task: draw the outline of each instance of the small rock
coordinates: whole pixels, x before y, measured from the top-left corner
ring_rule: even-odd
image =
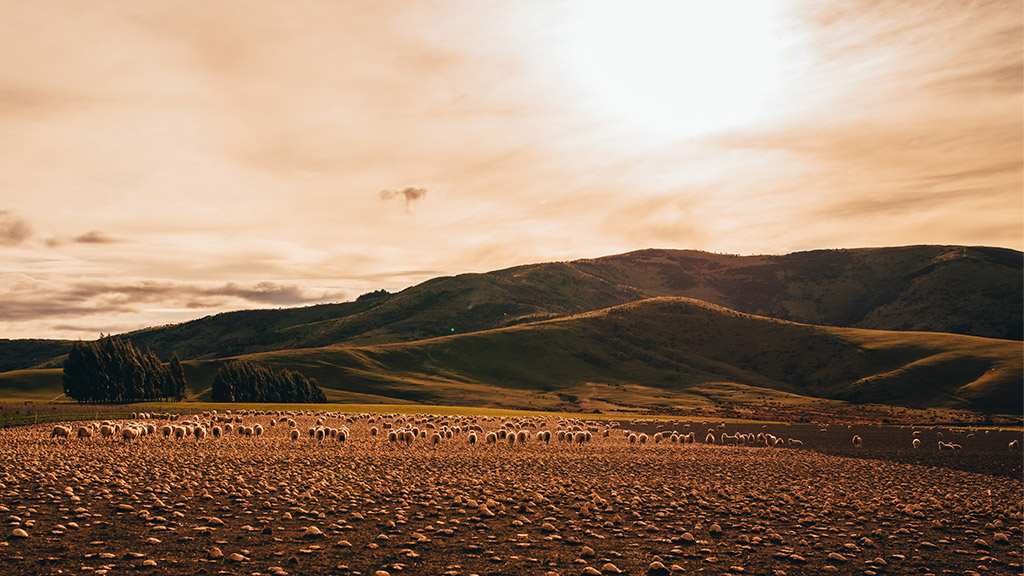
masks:
[[[612,563],[609,562],[604,564],[601,568],[601,573],[608,574],[620,574],[622,571],[616,566]]]
[[[1001,532],[998,532],[993,535],[993,541],[997,543],[1004,544],[1009,543],[1009,539],[1007,535]]]
[[[223,557],[224,555],[220,548],[216,547],[212,547],[209,551],[209,557],[212,559],[218,559]]]
[[[557,532],[557,528],[556,527],[550,523],[546,522],[541,525],[541,530],[545,532]]]
[[[847,558],[840,554],[834,552],[827,555],[827,560],[843,563],[848,562]]]
[[[157,562],[155,560],[151,559],[147,559],[142,562],[142,566],[149,567],[153,567],[157,566]]]
[[[29,534],[24,530],[20,528],[16,528],[12,531],[11,536],[17,538],[28,538]]]
[[[974,539],[974,544],[976,547],[986,549],[990,548],[990,546],[988,542],[983,539],[979,538],[975,540]]]
[[[580,555],[582,557],[592,557],[596,554],[594,550],[588,546],[584,546],[581,548]]]
[[[602,572],[592,567],[588,566],[583,569],[583,574],[589,576],[600,576]]]
[[[247,558],[241,554],[237,553],[233,553],[227,558],[231,561],[236,562],[242,562],[247,560]]]

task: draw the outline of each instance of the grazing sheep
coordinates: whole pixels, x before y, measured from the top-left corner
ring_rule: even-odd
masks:
[[[715,444],[715,436],[710,431],[705,438],[705,442],[708,444]]]
[[[916,449],[920,448],[921,444],[921,440],[918,438],[913,438],[912,445],[914,449]]]
[[[854,447],[858,448],[862,448],[863,447],[863,443],[862,438],[858,435],[854,435],[852,439],[852,443]]]
[[[82,426],[78,428],[76,436],[80,439],[86,439],[92,437],[93,429],[87,426]]]
[[[165,425],[161,427],[161,432],[164,437],[170,437],[173,431],[173,427],[169,424],[165,424]]]
[[[803,442],[800,440],[792,438],[789,438],[788,441],[790,446],[803,446]]]
[[[344,442],[348,439],[349,431],[345,426],[337,431],[336,440],[340,443]]]
[[[222,428],[219,426],[213,426],[211,430],[211,433],[214,438],[220,438],[222,434]]]
[[[57,437],[58,438],[70,438],[71,431],[68,427],[60,425],[55,425],[51,433],[51,438]]]
[[[440,434],[436,432],[434,432],[431,436],[431,443],[436,445],[440,443],[441,439],[442,439]]]
[[[485,444],[496,444],[498,440],[498,435],[494,432],[488,432],[485,437]]]
[[[140,437],[140,433],[138,429],[130,426],[123,429],[121,433],[122,437],[126,441],[134,441]]]
[[[393,430],[388,431],[387,439],[388,441],[393,443],[398,441],[399,436],[397,431]]]
[[[264,429],[262,425],[258,424],[256,424],[253,428],[253,432],[255,436],[260,436],[264,433]]]
[[[520,430],[517,434],[517,442],[522,444],[528,441],[530,435],[528,431],[524,430]]]
[[[290,439],[293,441],[298,441],[301,435],[301,434],[297,428],[292,428],[290,432]]]
[[[197,443],[201,440],[205,439],[207,435],[207,431],[205,427],[201,426],[196,427],[193,433],[197,442]]]
[[[1013,439],[1008,445],[1008,446],[1011,451],[1016,450],[1018,449],[1019,445],[1019,443],[1017,439]]]
[[[471,431],[468,436],[467,438],[467,442],[472,445],[476,444],[478,440],[477,435],[475,431]]]

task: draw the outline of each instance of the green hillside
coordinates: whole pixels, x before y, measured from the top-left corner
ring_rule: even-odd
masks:
[[[555,408],[572,403],[579,409],[665,405],[695,406],[730,401],[810,401],[815,398],[923,407],[949,407],[996,411],[1021,404],[1024,363],[1019,342],[956,335],[817,327],[744,314],[691,299],[656,298],[579,315],[470,334],[449,336],[408,343],[329,347],[263,353],[250,357],[276,367],[293,369],[317,378],[324,388],[351,394],[372,394],[388,399],[440,404]],[[209,385],[217,362],[200,362],[204,375],[190,373],[190,382],[197,390]]]
[[[1021,252],[995,248],[948,246],[909,247],[801,252],[782,256],[739,256],[675,250],[646,250],[597,259],[527,265],[486,273],[436,278],[394,294],[378,290],[352,302],[279,310],[251,310],[220,314],[177,325],[147,329],[125,335],[137,346],[167,358],[175,351],[186,363],[195,398],[201,400],[221,359],[249,355],[320,379],[332,401],[369,402],[407,401],[518,407],[571,405],[578,409],[622,406],[689,405],[737,400],[807,401],[822,398],[855,402],[1003,410],[1021,405],[1023,276]],[[0,392],[33,387],[59,392],[59,379],[23,369],[58,368],[69,342],[38,340],[0,341]]]

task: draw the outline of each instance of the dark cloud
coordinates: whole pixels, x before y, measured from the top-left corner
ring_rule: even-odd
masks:
[[[201,309],[231,307],[242,308],[264,306],[299,306],[343,299],[343,295],[328,293],[308,293],[298,286],[266,282],[249,285],[242,285],[232,282],[217,286],[208,286],[150,281],[125,284],[94,282],[81,282],[62,289],[57,288],[49,289],[43,285],[26,284],[25,288],[8,293],[0,302],[0,317],[8,321],[25,321],[43,318],[64,318],[102,315],[135,314],[150,306]]]
[[[379,191],[379,196],[383,201],[387,201],[398,198],[403,198],[405,203],[406,210],[410,210],[412,205],[417,201],[426,196],[428,192],[427,188],[413,187],[407,187],[400,190],[391,190],[387,189]]]
[[[32,230],[31,226],[27,220],[20,218],[8,211],[0,211],[0,246],[13,246],[21,244],[28,240],[32,235]]]
[[[116,243],[120,240],[109,236],[102,232],[94,230],[77,236],[72,239],[74,243],[87,244],[107,244]]]

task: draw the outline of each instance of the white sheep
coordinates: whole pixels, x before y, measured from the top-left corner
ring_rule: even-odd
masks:
[[[290,432],[290,438],[292,441],[296,441],[300,439],[301,434],[297,428],[292,428]]]
[[[140,433],[139,429],[132,426],[124,428],[121,432],[122,438],[126,441],[134,441],[140,437]]]
[[[88,426],[82,426],[78,428],[76,436],[80,439],[84,439],[91,438],[93,433],[93,429]]]
[[[1009,450],[1013,451],[1018,449],[1019,445],[1019,440],[1015,439],[1008,444]]]
[[[790,446],[798,446],[802,447],[804,444],[801,440],[792,438],[788,438],[788,442]]]
[[[863,447],[863,443],[862,438],[858,435],[854,435],[852,439],[852,443],[854,447],[858,448],[862,448]]]
[[[55,425],[51,433],[51,438],[70,438],[71,429],[65,426],[59,425]]]
[[[914,439],[913,437],[912,445],[914,449],[919,449],[921,445],[921,441],[920,439],[915,437]]]

